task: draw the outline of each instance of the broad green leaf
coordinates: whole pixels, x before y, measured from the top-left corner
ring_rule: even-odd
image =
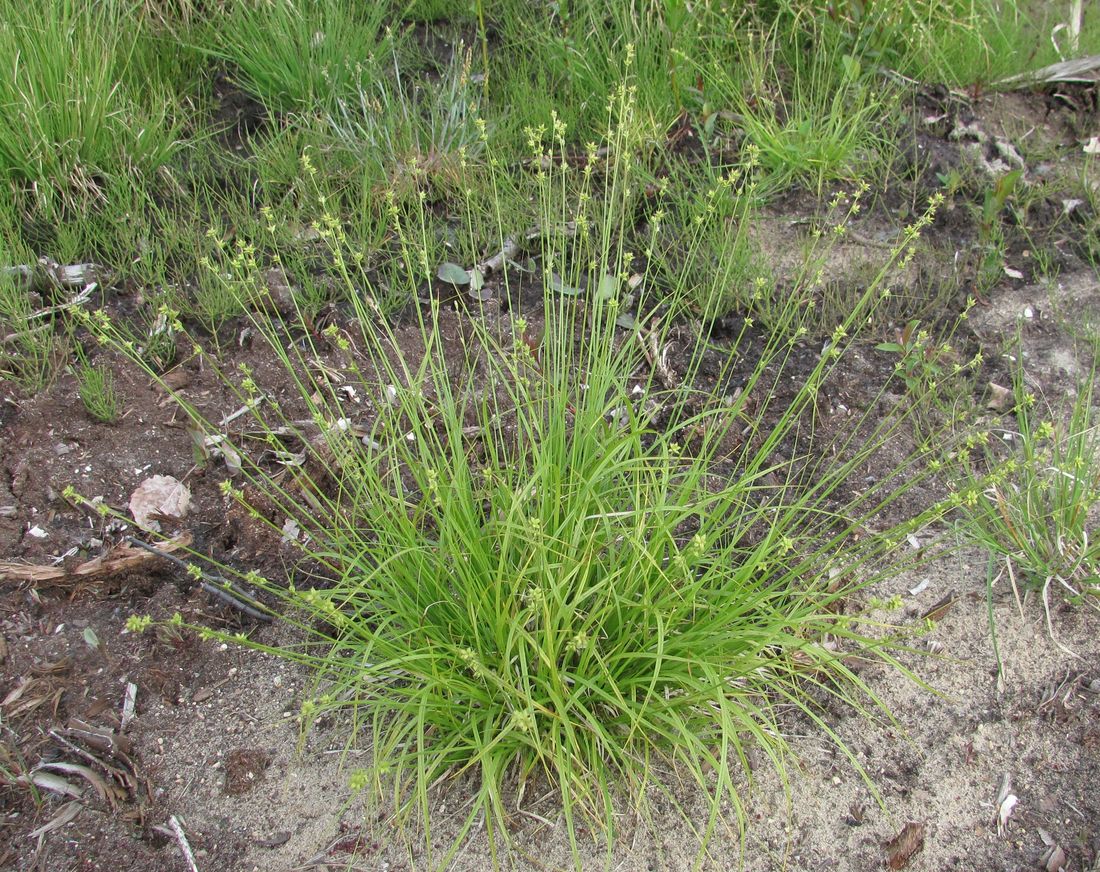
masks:
[[[451,262],[445,262],[437,269],[437,278],[452,285],[467,285],[471,283],[471,276],[469,272],[458,264]]]

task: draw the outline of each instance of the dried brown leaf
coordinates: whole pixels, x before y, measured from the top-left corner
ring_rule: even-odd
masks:
[[[899,870],[905,868],[913,857],[923,849],[924,843],[924,824],[917,822],[907,822],[898,835],[886,843],[887,857],[887,866],[893,870]]]
[[[15,704],[26,692],[35,683],[35,679],[30,679],[26,676],[21,676],[18,680],[16,687],[11,690],[0,703],[0,707],[7,708]]]
[[[67,728],[51,730],[49,734],[65,746],[71,740],[78,741],[98,751],[120,759],[127,765],[131,765],[127,755],[131,752],[132,746],[128,737],[105,727],[96,727],[74,717],[69,722]]]
[[[1013,398],[1013,393],[1011,389],[990,381],[988,385],[990,393],[986,404],[989,409],[997,411],[1002,411],[1006,409],[1011,405]]]
[[[958,595],[953,591],[946,594],[925,612],[922,616],[922,620],[940,621],[943,617],[958,600]]]
[[[36,773],[43,771],[60,773],[68,775],[77,775],[85,779],[94,789],[102,801],[106,802],[112,809],[116,807],[118,801],[125,799],[125,792],[109,784],[96,772],[88,766],[62,761],[41,763],[36,769]]]
[[[52,709],[56,712],[65,688],[56,688],[46,680],[38,678],[29,678],[24,676],[16,687],[0,703],[0,707],[10,719],[32,711],[52,702]]]
[[[73,663],[72,659],[68,657],[64,657],[55,661],[51,661],[33,666],[31,671],[33,675],[42,677],[66,675],[72,671]]]
[[[129,502],[129,508],[137,526],[157,533],[162,528],[155,516],[166,515],[178,519],[183,518],[187,512],[191,497],[189,488],[172,476],[153,475],[142,481],[131,495]]]
[[[1068,860],[1064,851],[1059,844],[1055,844],[1048,849],[1044,857],[1044,869],[1048,872],[1063,872],[1067,865]]]

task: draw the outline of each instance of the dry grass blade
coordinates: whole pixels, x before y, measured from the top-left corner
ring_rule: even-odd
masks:
[[[44,771],[78,775],[86,780],[94,789],[101,800],[109,805],[114,810],[120,801],[126,799],[126,792],[106,782],[101,776],[88,766],[61,761],[57,762],[41,763],[35,770],[36,775]],[[114,767],[104,767],[110,769]]]
[[[17,684],[0,703],[0,709],[3,709],[9,719],[35,710],[48,703],[52,703],[51,708],[55,714],[65,688],[56,688],[48,681],[42,678],[31,678],[23,675]]]
[[[35,838],[39,840],[37,850],[41,850],[42,840],[49,832],[64,826],[73,820],[83,808],[82,804],[74,800],[62,806],[57,815],[45,824],[28,834],[28,838]]]
[[[996,88],[1024,89],[1041,83],[1045,84],[1063,82],[1090,83],[1100,79],[1100,54],[1086,57],[1072,59],[1052,64],[1037,70],[1010,76],[995,83]]]
[[[168,822],[170,828],[175,837],[186,864],[190,872],[198,872],[198,868],[191,848],[181,823],[177,817],[173,815]]]

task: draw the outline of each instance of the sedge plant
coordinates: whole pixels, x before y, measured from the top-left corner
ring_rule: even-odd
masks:
[[[1022,363],[1018,363],[1014,380],[1015,426],[995,429],[970,445],[974,455],[962,453],[962,475],[956,487],[963,536],[999,558],[1016,592],[1021,588],[1040,592],[1050,630],[1050,598],[1052,591],[1073,603],[1096,602],[1100,595],[1100,542],[1095,537],[1095,508],[1100,499],[1100,437],[1093,407],[1095,372],[1089,374],[1080,384],[1076,396],[1066,407],[1041,409],[1039,399],[1027,387]]]
[[[401,322],[384,318],[372,278],[335,215],[325,214],[316,223],[357,317],[314,334],[295,330],[251,298],[253,329],[298,388],[277,398],[248,367],[220,373],[247,413],[250,442],[176,397],[213,444],[232,447],[234,473],[221,487],[225,497],[302,552],[303,572],[286,581],[245,574],[252,605],[295,627],[301,643],[268,649],[314,668],[317,682],[300,708],[303,732],[325,713],[344,712],[351,742],[371,748],[373,764],[350,779],[423,837],[430,866],[445,867],[474,829],[484,827],[494,862],[513,835],[513,809],[551,788],[578,869],[588,826],[611,854],[619,813],[632,808],[648,820],[655,795],[680,808],[684,781],[710,799],[703,820],[686,819],[704,849],[719,826],[744,825],[748,747],[755,744],[785,774],[784,712],[796,712],[847,753],[821,707],[825,696],[870,717],[878,702],[854,670],[856,657],[894,663],[892,633],[843,608],[853,589],[899,570],[905,535],[938,516],[941,508],[882,524],[883,512],[926,477],[920,452],[870,486],[848,482],[904,422],[904,414],[865,416],[827,446],[816,441],[817,400],[927,218],[911,229],[787,400],[775,400],[800,336],[801,304],[792,301],[784,327],[752,345],[749,326],[725,348],[719,381],[741,387],[721,395],[696,385],[708,345],[699,341],[675,365],[669,362],[670,333],[685,308],[685,277],[661,294],[625,294],[634,256],[627,250],[637,169],[629,88],[617,93],[604,163],[597,172],[554,159],[567,147],[563,125],[530,134],[546,232],[540,242],[541,307],[459,311],[435,301],[409,306]],[[458,832],[439,845],[432,798],[450,783],[469,786]],[[403,211],[392,209],[393,231],[414,284],[433,274]],[[84,320],[105,343],[125,349],[124,332],[102,313]],[[247,275],[231,275],[227,288],[257,288]],[[265,649],[263,639],[241,634],[236,641]],[[255,269],[229,257],[227,273]],[[568,223],[587,232],[552,232]],[[219,366],[195,344],[207,367]]]
[[[750,233],[757,209],[754,173],[757,152],[750,147],[746,162],[738,167],[705,166],[701,168],[679,165],[671,171],[665,185],[668,203],[655,222],[662,230],[661,238],[647,248],[649,266],[654,278],[675,287],[684,272],[692,277],[688,304],[707,317],[718,317],[738,306],[744,310],[759,309],[751,296],[759,278],[766,287],[772,284],[762,252]],[[723,276],[714,273],[718,265],[728,271]]]
[[[114,375],[110,369],[102,365],[92,365],[83,356],[79,355],[80,359],[76,371],[79,396],[88,414],[96,421],[101,423],[112,424],[118,421],[120,410],[120,404],[114,381]]]

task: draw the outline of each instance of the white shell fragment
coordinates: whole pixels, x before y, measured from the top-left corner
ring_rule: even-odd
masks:
[[[1018,798],[1012,791],[1012,782],[1010,773],[1005,773],[996,801],[996,823],[999,836],[1004,836],[1006,832],[1008,823],[1018,802]]]

